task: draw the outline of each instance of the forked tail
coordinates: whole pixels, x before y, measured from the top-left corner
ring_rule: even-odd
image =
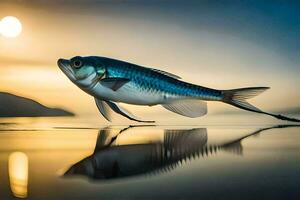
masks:
[[[251,87],[249,88],[244,88],[229,90],[222,90],[223,95],[223,99],[222,101],[229,104],[242,109],[250,111],[269,115],[274,117],[278,119],[290,121],[295,122],[300,122],[300,120],[299,119],[291,118],[281,115],[265,112],[247,102],[246,100],[256,96],[268,89],[270,88],[268,87]]]

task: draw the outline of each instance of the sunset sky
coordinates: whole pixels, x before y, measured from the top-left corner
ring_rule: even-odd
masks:
[[[0,91],[5,91],[34,99],[48,106],[65,108],[74,112],[79,115],[99,116],[93,99],[72,84],[56,65],[57,58],[68,58],[78,55],[97,55],[116,58],[141,65],[154,67],[179,75],[186,81],[209,87],[220,89],[228,89],[253,86],[268,86],[272,89],[252,100],[255,105],[269,111],[300,107],[300,36],[300,1],[229,1],[214,1],[173,1],[146,1],[142,0],[138,1],[115,0],[109,1],[73,0],[53,0],[49,1],[35,0],[28,1],[12,0],[0,0],[0,19],[6,16],[15,16],[20,20],[23,26],[23,32],[16,38],[6,38],[0,35]],[[159,112],[172,117],[173,114],[161,108],[146,108],[135,106],[129,106],[130,110],[140,116],[144,115],[150,118]],[[237,109],[217,103],[209,103],[209,113],[229,112]]]

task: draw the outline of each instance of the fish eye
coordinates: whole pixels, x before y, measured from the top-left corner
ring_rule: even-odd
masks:
[[[78,68],[82,67],[83,63],[82,60],[78,59],[75,59],[72,63],[72,65],[73,67],[78,69]]]

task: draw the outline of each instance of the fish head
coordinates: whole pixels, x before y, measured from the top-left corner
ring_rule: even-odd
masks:
[[[92,160],[88,159],[85,159],[71,166],[64,174],[64,176],[84,175],[85,176],[89,177],[93,177],[95,172],[95,169],[93,165]]]
[[[104,179],[115,178],[118,176],[119,172],[119,164],[118,162],[111,152],[108,149],[108,151],[96,153],[72,165],[64,174],[65,177],[72,176],[84,176],[93,179]]]
[[[85,57],[77,56],[70,59],[71,60],[63,59],[59,59],[57,63],[59,67],[68,78],[74,83],[80,87],[87,87],[93,84],[102,77],[104,76],[105,72],[105,68],[103,64],[99,63],[99,61],[93,57]]]

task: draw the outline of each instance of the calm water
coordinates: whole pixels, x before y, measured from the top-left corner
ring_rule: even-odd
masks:
[[[63,118],[58,120],[24,118],[20,119],[3,119],[0,124],[0,200],[20,198],[45,200],[50,199],[193,199],[300,199],[300,127],[293,125],[274,125],[244,126],[239,125],[197,126],[112,126],[108,127],[74,122]]]

